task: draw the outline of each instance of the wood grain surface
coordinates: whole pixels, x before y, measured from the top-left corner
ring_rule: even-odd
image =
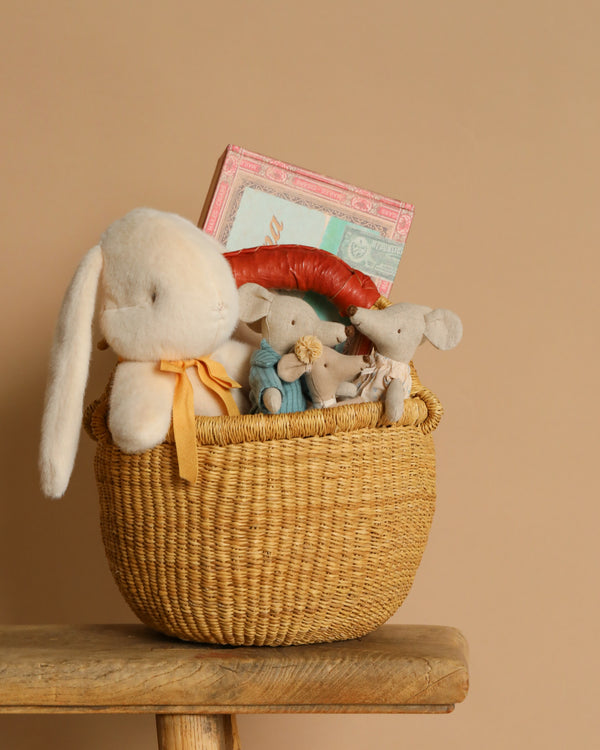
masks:
[[[161,635],[141,625],[88,625],[80,626],[0,626],[0,713],[78,712],[184,714],[303,712],[411,712],[434,713],[447,712],[465,698],[468,688],[467,644],[461,632],[453,628],[440,626],[386,625],[363,638],[352,641],[289,647],[226,647],[186,643]]]

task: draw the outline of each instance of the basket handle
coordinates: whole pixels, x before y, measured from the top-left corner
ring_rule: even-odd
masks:
[[[105,443],[111,440],[110,432],[108,428],[109,395],[114,377],[115,370],[113,369],[107,384],[104,390],[100,396],[86,407],[84,411],[82,423],[85,430],[90,437],[95,441],[99,443]]]
[[[346,262],[329,252],[321,249],[304,245],[288,244],[264,245],[226,253],[225,258],[229,261],[238,286],[248,282],[257,283],[267,288],[308,291],[319,293],[329,298],[336,306],[342,316],[346,316],[348,307],[355,305],[360,307],[387,306],[388,302],[380,293],[371,278],[362,272],[349,266]]]

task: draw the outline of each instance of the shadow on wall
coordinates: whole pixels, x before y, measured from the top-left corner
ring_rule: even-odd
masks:
[[[94,444],[83,431],[71,483],[64,497],[56,501],[47,500],[40,492],[37,463],[42,408],[48,362],[44,351],[36,361],[24,363],[13,375],[5,378],[0,401],[2,432],[0,439],[1,474],[3,486],[2,501],[2,522],[0,526],[0,621],[4,623],[49,623],[129,621],[134,619],[114,585],[104,556],[99,529],[96,488],[93,473]],[[99,394],[107,381],[112,365],[112,355],[104,354],[104,362],[95,354],[88,394]]]

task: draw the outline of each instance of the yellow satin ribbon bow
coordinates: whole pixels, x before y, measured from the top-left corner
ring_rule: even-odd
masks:
[[[240,413],[229,388],[240,388],[240,384],[230,378],[222,364],[207,357],[184,360],[160,360],[160,371],[171,372],[178,375],[174,396],[172,413],[175,442],[180,476],[193,484],[197,482],[198,470],[193,388],[187,373],[188,367],[195,367],[201,382],[221,399],[229,415],[236,415]]]

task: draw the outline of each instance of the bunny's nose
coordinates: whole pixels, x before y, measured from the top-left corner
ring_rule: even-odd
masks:
[[[357,306],[353,305],[352,305],[347,308],[347,313],[349,317],[351,317],[356,314],[356,313],[358,310]]]

